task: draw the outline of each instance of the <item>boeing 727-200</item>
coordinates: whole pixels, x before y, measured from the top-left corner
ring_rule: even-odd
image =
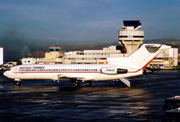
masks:
[[[111,57],[107,58],[107,60],[108,64],[47,64],[25,65],[20,65],[13,67],[9,70],[3,73],[7,77],[15,80],[16,81],[18,86],[22,80],[35,80],[39,79],[46,80],[58,80],[56,81],[65,80],[69,80],[73,82],[75,87],[76,86],[80,86],[79,80],[80,81],[86,81],[86,86],[91,86],[92,81],[98,81],[115,80],[119,79],[128,86],[130,87],[130,83],[128,80],[124,80],[124,78],[141,75],[143,74],[143,70],[159,53],[161,49],[169,48],[167,46],[158,44],[143,44],[140,48],[128,57]]]

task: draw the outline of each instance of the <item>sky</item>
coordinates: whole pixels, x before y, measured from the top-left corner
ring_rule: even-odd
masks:
[[[180,38],[180,0],[0,0],[0,37],[1,37],[8,32],[12,32],[25,38],[25,41],[36,40],[42,41],[45,40],[50,42],[63,43],[68,43],[75,44],[79,42],[84,43],[101,43],[114,42],[118,41],[118,31],[123,25],[123,19],[139,19],[142,24],[142,29],[145,33],[145,39],[168,38]]]

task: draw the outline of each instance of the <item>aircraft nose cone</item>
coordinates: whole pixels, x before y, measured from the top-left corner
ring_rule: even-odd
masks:
[[[7,77],[8,77],[8,71],[6,71],[2,74]]]

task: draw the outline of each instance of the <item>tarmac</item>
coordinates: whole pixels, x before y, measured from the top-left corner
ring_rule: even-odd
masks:
[[[172,97],[176,95],[180,95],[180,70],[164,70],[160,71],[155,71],[154,73],[136,77],[128,78],[131,83],[131,87],[129,88],[119,81],[93,82],[93,87],[86,87],[82,81],[80,88],[74,88],[70,82],[64,81],[60,82],[60,83],[48,80],[28,81],[22,81],[22,86],[16,86],[14,81],[4,77],[1,71],[0,78],[0,121],[3,122],[30,122],[28,121],[34,122],[38,121],[45,122],[65,122],[70,121],[74,122],[85,121],[95,121],[107,122],[111,121],[116,122],[137,122],[145,121],[156,122],[161,122],[164,115],[163,107],[165,98]]]

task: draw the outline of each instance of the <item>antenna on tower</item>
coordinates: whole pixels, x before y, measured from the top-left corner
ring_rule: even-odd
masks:
[[[57,47],[58,45],[58,37],[57,39]]]

